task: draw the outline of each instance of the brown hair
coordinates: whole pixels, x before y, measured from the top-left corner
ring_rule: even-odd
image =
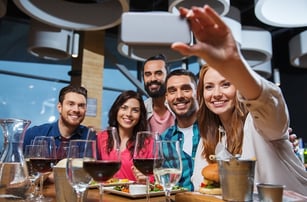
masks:
[[[87,100],[87,89],[81,86],[77,86],[69,85],[65,87],[64,87],[60,90],[59,97],[59,99],[58,97],[60,103],[62,104],[64,100],[66,94],[72,92],[77,93],[83,95]]]
[[[198,119],[200,134],[203,139],[203,143],[204,149],[202,153],[205,157],[208,162],[213,162],[209,158],[210,155],[215,154],[215,148],[219,140],[219,131],[218,129],[220,125],[222,125],[218,115],[214,114],[213,112],[209,110],[204,101],[204,77],[210,67],[208,65],[204,65],[201,69],[199,74],[199,78],[197,90],[197,98],[199,105],[198,115]],[[227,137],[227,150],[233,154],[241,154],[242,150],[243,134],[243,128],[246,116],[248,112],[245,106],[236,98],[231,120],[232,127],[230,131],[226,131]]]

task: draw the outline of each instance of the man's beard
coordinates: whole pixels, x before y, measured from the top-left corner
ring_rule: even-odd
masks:
[[[153,81],[155,82],[146,83],[145,85],[145,89],[149,96],[153,98],[157,98],[160,97],[165,96],[166,90],[166,89],[165,85],[160,82],[159,82]],[[149,87],[152,84],[159,85],[159,89],[155,91],[151,91]]]

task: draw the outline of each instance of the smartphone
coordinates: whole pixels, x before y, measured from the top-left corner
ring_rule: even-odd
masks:
[[[126,12],[122,14],[121,30],[120,31],[121,40],[125,43],[131,45],[169,45],[175,42],[183,42],[189,45],[192,41],[192,33],[189,27],[187,20],[183,18],[178,14],[160,11],[154,11],[152,12]]]

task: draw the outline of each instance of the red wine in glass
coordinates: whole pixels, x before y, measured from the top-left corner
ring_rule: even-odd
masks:
[[[133,162],[134,166],[143,174],[147,176],[153,174],[153,165],[154,161],[153,157],[152,159],[143,159],[139,158],[141,159],[134,159]]]
[[[155,148],[155,141],[159,138],[159,134],[155,132],[149,131],[138,131],[136,135],[136,140],[134,150],[133,159],[133,163],[136,168],[143,174],[146,176],[146,182],[147,188],[146,197],[146,201],[149,202],[149,197],[150,199],[149,192],[149,176],[154,174],[153,173],[153,169]]]
[[[119,161],[98,160],[97,160],[95,161],[84,161],[83,166],[83,167],[88,174],[96,181],[101,183],[106,181],[113,177],[113,176],[119,169],[121,165],[121,162]]]
[[[29,164],[31,164],[31,167],[36,171],[42,173],[48,172],[52,171],[53,166],[56,164],[57,160],[58,159],[46,158],[30,158]]]

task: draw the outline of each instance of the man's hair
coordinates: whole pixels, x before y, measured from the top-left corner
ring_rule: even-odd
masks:
[[[69,86],[64,87],[60,90],[59,97],[59,102],[62,104],[66,94],[72,92],[77,93],[83,95],[87,100],[87,89],[83,87],[79,86],[67,85]]]
[[[167,75],[165,84],[167,87],[167,83],[170,77],[175,76],[180,76],[184,75],[190,77],[191,80],[196,87],[197,87],[197,78],[194,73],[188,70],[184,69],[177,69],[172,71]]]
[[[144,63],[143,65],[143,69],[144,71],[144,66],[145,66],[147,62],[155,60],[163,60],[165,63],[165,67],[167,74],[169,71],[169,69],[166,56],[162,54],[157,54],[159,55],[152,56],[148,58],[147,59]]]

